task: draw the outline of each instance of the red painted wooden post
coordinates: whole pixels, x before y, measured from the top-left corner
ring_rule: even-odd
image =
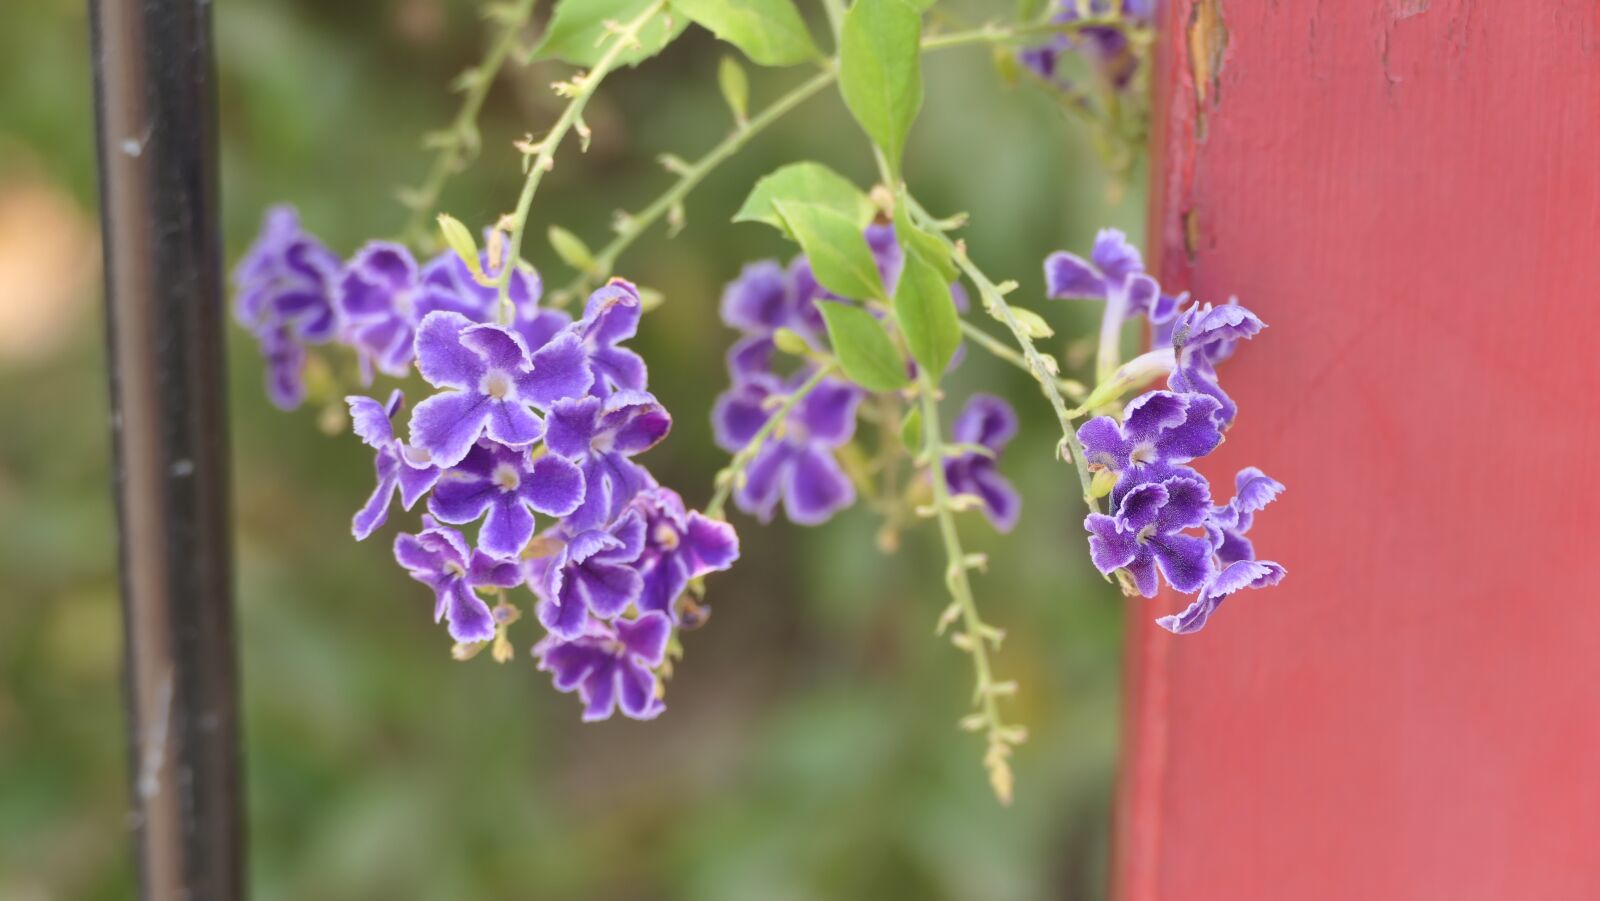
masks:
[[[1590,0],[1530,4],[1463,0],[1176,0],[1167,4],[1157,103],[1152,240],[1164,280],[1218,302],[1234,291],[1272,326],[1222,370],[1243,413],[1209,471],[1215,480],[1256,462],[1290,488],[1257,522],[1256,547],[1291,570],[1284,587],[1236,596],[1202,634],[1175,639],[1148,625],[1158,609],[1134,602],[1126,766],[1120,795],[1116,881],[1121,899],[1600,899],[1600,229],[1600,7]]]

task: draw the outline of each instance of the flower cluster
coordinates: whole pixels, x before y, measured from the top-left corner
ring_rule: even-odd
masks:
[[[648,391],[645,362],[622,344],[636,333],[641,313],[640,295],[630,283],[616,278],[590,296],[580,318],[539,306],[541,283],[532,268],[519,267],[509,279],[510,310],[502,310],[496,288],[481,283],[461,258],[448,251],[420,266],[402,245],[373,241],[343,264],[301,229],[291,210],[270,212],[263,234],[237,273],[240,319],[252,323],[272,370],[272,399],[285,407],[303,401],[305,344],[335,341],[354,349],[363,379],[418,373],[433,391],[410,411],[402,437],[397,425],[405,400],[397,389],[382,403],[365,395],[347,398],[354,431],[375,453],[376,489],[352,521],[355,538],[364,540],[385,522],[396,492],[406,510],[426,499],[421,531],[397,535],[393,553],[400,566],[435,593],[434,620],[444,621],[462,657],[493,640],[499,657],[507,628],[519,615],[505,591],[526,584],[538,599],[534,609],[547,634],[533,654],[561,691],[579,693],[586,719],[608,718],[618,707],[630,718],[651,718],[663,710],[658,674],[673,630],[685,622],[678,602],[693,579],[730,567],[739,554],[733,527],[691,511],[634,459],[667,437],[672,417]]]
[[[1113,25],[1086,25],[1074,35],[1057,34],[1046,43],[1022,49],[1018,55],[1022,64],[1048,82],[1068,85],[1061,63],[1064,55],[1077,52],[1116,90],[1127,90],[1133,82],[1140,61],[1125,31]],[[1058,0],[1051,21],[1064,25],[1091,19],[1104,19],[1117,9],[1125,22],[1147,26],[1152,23],[1155,0],[1123,0],[1116,6],[1113,0]]]
[[[750,263],[724,290],[720,307],[723,322],[743,333],[726,355],[731,386],[718,397],[711,416],[716,443],[731,454],[741,451],[766,427],[783,400],[800,389],[816,371],[809,361],[784,374],[777,370],[780,332],[805,345],[800,349],[827,352],[827,332],[819,304],[841,302],[817,282],[804,255],[785,266],[772,259]],[[801,525],[819,525],[855,502],[857,492],[836,453],[854,438],[858,408],[865,392],[845,379],[828,376],[811,389],[761,445],[732,498],[740,509],[768,523],[781,501],[788,520]],[[953,492],[977,495],[997,528],[1010,529],[1021,504],[996,467],[996,457],[1015,430],[1015,413],[998,397],[977,397],[956,428],[956,441],[970,447],[947,466]],[[893,226],[875,222],[863,232],[888,296],[893,294],[905,262]],[[951,284],[951,295],[959,311],[970,305],[960,284]],[[952,368],[962,360],[962,347],[951,362]]]
[[[1102,339],[1116,341],[1127,318],[1142,314],[1152,322],[1155,348],[1118,371],[1167,372],[1167,389],[1147,391],[1127,404],[1119,418],[1098,415],[1079,428],[1077,435],[1090,468],[1109,481],[1109,514],[1092,513],[1085,519],[1093,563],[1104,574],[1122,572],[1137,593],[1153,598],[1163,578],[1173,590],[1195,596],[1185,611],[1156,621],[1177,634],[1199,631],[1226,596],[1244,589],[1268,587],[1282,581],[1287,571],[1275,562],[1257,560],[1247,533],[1256,513],[1277,497],[1284,487],[1253,467],[1238,473],[1235,496],[1225,504],[1214,504],[1210,483],[1189,464],[1216,449],[1237,415],[1237,405],[1220,389],[1215,366],[1229,356],[1238,342],[1252,337],[1265,327],[1259,318],[1241,305],[1185,304],[1187,297],[1169,298],[1143,270],[1142,261],[1119,232],[1101,232],[1089,262],[1062,252],[1046,260],[1046,275],[1052,296],[1105,299],[1106,309]]]

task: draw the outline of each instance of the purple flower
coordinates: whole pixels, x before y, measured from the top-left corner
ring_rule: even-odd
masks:
[[[1114,361],[1125,321],[1131,316],[1143,315],[1158,325],[1173,319],[1179,299],[1162,294],[1159,284],[1145,273],[1141,255],[1121,231],[1103,228],[1098,234],[1089,261],[1064,251],[1055,252],[1047,257],[1044,265],[1048,296],[1052,298],[1102,300],[1106,302],[1100,333],[1100,359]]]
[[[1178,394],[1168,391],[1150,391],[1136,398],[1127,405],[1121,425],[1108,416],[1094,417],[1078,429],[1078,437],[1090,468],[1096,470],[1105,469],[1118,474],[1119,480],[1112,496],[1113,503],[1119,502],[1128,489],[1140,482],[1210,453],[1222,440],[1218,415],[1220,407],[1216,399],[1200,394]]]
[[[1091,561],[1101,573],[1108,575],[1121,568],[1129,572],[1142,596],[1153,597],[1158,590],[1157,567],[1174,589],[1184,593],[1194,592],[1207,582],[1214,570],[1210,545],[1205,539],[1184,534],[1183,530],[1202,526],[1210,511],[1210,491],[1205,481],[1193,472],[1181,471],[1158,482],[1143,482],[1133,487],[1122,498],[1114,517],[1092,512],[1084,522],[1090,534]]]
[[[956,443],[987,449],[987,454],[974,449],[946,459],[944,466],[946,480],[952,494],[976,496],[982,500],[984,512],[998,531],[1009,532],[1014,526],[1020,512],[1020,498],[1011,483],[997,469],[998,456],[1017,431],[1016,414],[1008,403],[994,395],[974,394],[954,423],[953,436]]]
[[[620,619],[608,624],[591,619],[578,637],[564,640],[556,635],[549,636],[533,649],[540,670],[553,673],[555,687],[564,693],[576,690],[585,707],[583,717],[585,722],[605,720],[620,706],[625,716],[638,720],[654,719],[666,708],[657,695],[658,683],[653,670],[662,664],[672,625],[661,613],[649,612],[634,620]]]
[[[465,291],[457,272],[458,266],[468,283],[472,281],[462,262],[449,250],[436,257],[421,272],[407,248],[390,242],[370,242],[347,263],[339,285],[338,304],[344,323],[343,339],[357,350],[365,372],[375,366],[379,372],[396,377],[406,376],[414,356],[414,340],[419,324],[432,312],[449,311],[474,322],[488,321],[493,291],[487,300],[479,291]]]
[[[1162,617],[1156,620],[1157,624],[1175,634],[1188,634],[1199,631],[1227,596],[1240,590],[1270,587],[1279,584],[1286,575],[1286,570],[1279,564],[1268,561],[1243,560],[1228,564],[1197,594],[1195,599],[1182,613]]]
[[[616,618],[641,597],[643,581],[637,567],[645,542],[645,521],[640,513],[629,510],[607,529],[593,529],[575,534],[554,557],[538,558],[532,568],[530,583],[541,598],[537,611],[540,622],[552,632],[564,638],[573,639],[582,635],[590,614],[604,620]]]
[[[567,517],[567,528],[574,532],[597,528],[617,517],[640,490],[655,484],[648,472],[630,459],[661,442],[671,429],[671,416],[648,392],[621,390],[603,401],[593,396],[564,400],[551,407],[545,441],[548,449],[575,462],[583,472],[586,490],[582,505]]]
[[[591,367],[595,375],[594,394],[602,399],[614,391],[643,391],[647,384],[646,366],[642,358],[631,350],[621,347],[620,343],[636,334],[642,311],[642,302],[635,286],[622,279],[615,278],[590,296],[578,328]]]
[[[825,379],[794,407],[786,421],[767,439],[745,471],[746,479],[733,496],[739,508],[767,523],[781,497],[789,520],[802,525],[818,525],[855,501],[855,489],[832,453],[851,439],[855,425],[855,412],[862,393],[850,384],[836,379]],[[718,398],[713,410],[713,424],[717,445],[733,454],[744,448],[774,414],[769,400],[783,392],[783,385],[775,376],[765,375],[737,383]]]
[[[1060,56],[1073,51],[1081,52],[1114,88],[1121,90],[1129,87],[1138,69],[1139,59],[1124,33],[1118,28],[1106,26],[1092,26],[1082,29],[1076,36],[1058,35],[1045,44],[1027,48],[1019,52],[1019,61],[1048,81],[1066,86],[1071,85],[1061,72]],[[1121,8],[1123,20],[1134,23],[1150,25],[1155,0],[1124,0]],[[1053,17],[1053,21],[1064,24],[1079,21],[1082,17],[1078,0],[1059,0],[1059,10]],[[1087,9],[1089,16],[1104,17],[1113,10],[1109,0],[1088,0]]]
[[[416,580],[430,586],[436,593],[435,623],[442,618],[448,621],[450,634],[457,642],[477,642],[489,640],[495,636],[495,623],[489,607],[473,590],[482,587],[513,587],[521,581],[521,574],[516,563],[499,561],[480,551],[471,551],[462,535],[455,530],[438,525],[425,515],[423,531],[415,535],[403,533],[396,536],[394,550],[396,559]]]
[[[840,300],[817,283],[808,260],[797,256],[785,269],[772,259],[745,265],[738,278],[726,285],[719,308],[723,322],[745,334],[730,350],[726,361],[732,378],[737,382],[751,375],[770,372],[774,348],[773,334],[781,328],[793,331],[819,350],[825,348],[826,326],[817,303]],[[863,233],[887,292],[892,294],[903,267],[903,254],[891,224],[871,224]],[[957,305],[965,306],[965,295],[960,293]]]
[[[307,389],[304,379],[304,371],[307,355],[303,344],[296,340],[287,326],[281,325],[257,332],[258,345],[266,365],[265,389],[269,399],[278,408],[286,411],[298,408],[305,400]]]
[[[1174,323],[1172,342],[1177,364],[1169,377],[1168,386],[1176,391],[1201,393],[1216,399],[1220,407],[1220,421],[1224,427],[1231,425],[1237,413],[1237,406],[1219,386],[1215,365],[1230,357],[1238,341],[1251,338],[1266,327],[1260,318],[1234,300],[1227,305],[1196,304],[1179,313]]]
[[[1206,524],[1208,539],[1219,561],[1225,566],[1240,561],[1255,559],[1254,546],[1246,536],[1252,527],[1254,515],[1271,502],[1284,490],[1284,486],[1254,466],[1240,471],[1235,477],[1236,495],[1227,505],[1215,507]]]
[[[331,295],[340,270],[340,260],[317,239],[302,230],[296,210],[289,206],[275,206],[266,212],[260,234],[233,273],[237,292],[235,314],[239,322],[254,333],[283,329],[296,340],[305,343],[323,343],[334,336],[336,321]]]
[[[579,338],[566,331],[531,355],[521,336],[496,325],[476,324],[457,312],[433,312],[424,319],[416,334],[416,360],[424,379],[442,391],[417,404],[410,422],[411,443],[429,453],[435,464],[448,468],[460,462],[482,435],[510,447],[526,447],[544,435],[544,424],[532,408],[548,408],[559,400],[585,394],[593,379]]]
[[[674,603],[691,580],[715,571],[726,571],[739,556],[738,538],[731,524],[709,518],[697,511],[686,511],[682,498],[672,489],[660,487],[641,492],[633,501],[633,506],[644,516],[645,544],[639,567],[644,584],[638,603],[641,610],[662,612],[678,622]]]
[[[303,375],[306,359],[305,344],[325,342],[333,337],[337,324],[331,297],[341,264],[336,256],[312,236],[302,230],[294,208],[281,205],[266,212],[261,233],[234,272],[237,295],[234,310],[237,320],[255,335],[267,365],[266,389],[270,400],[281,409],[290,410],[304,402],[306,391]]]
[[[403,404],[404,398],[398,389],[393,391],[384,405],[369,397],[351,396],[346,398],[354,430],[364,443],[375,449],[376,487],[366,504],[354,515],[351,531],[357,540],[364,540],[385,522],[394,493],[398,489],[403,507],[409,510],[421,496],[430,490],[440,477],[440,470],[419,460],[396,436],[393,430],[392,419]]]
[[[545,454],[530,462],[530,452],[489,442],[478,442],[456,466],[444,472],[429,499],[428,510],[438,521],[455,524],[475,522],[487,514],[479,533],[478,548],[498,558],[516,558],[534,534],[534,511],[555,517],[566,516],[578,508],[584,496],[584,476],[577,466],[562,457]]]

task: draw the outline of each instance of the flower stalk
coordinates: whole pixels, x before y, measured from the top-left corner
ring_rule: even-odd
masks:
[[[514,316],[509,292],[512,273],[517,270],[531,204],[544,175],[553,168],[555,154],[566,135],[576,126],[581,133],[587,133],[587,126],[582,124],[582,114],[598,86],[617,65],[625,51],[639,44],[639,34],[649,22],[665,8],[667,0],[655,0],[631,20],[613,28],[607,48],[590,71],[577,74],[558,89],[569,97],[569,103],[560,117],[541,141],[529,148],[532,158],[527,167],[527,175],[514,212],[510,218],[505,263],[500,268],[496,284],[499,321],[508,325]]]

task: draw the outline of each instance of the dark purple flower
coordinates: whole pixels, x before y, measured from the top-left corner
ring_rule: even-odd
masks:
[[[375,451],[376,486],[368,501],[353,517],[352,531],[356,540],[363,540],[384,523],[395,491],[399,491],[403,508],[409,510],[421,496],[430,490],[441,476],[439,468],[421,461],[394,433],[392,419],[403,404],[403,394],[398,389],[393,391],[385,405],[364,396],[347,396],[353,428],[358,437]]]
[[[589,615],[610,621],[640,599],[644,582],[637,565],[645,545],[645,523],[641,514],[630,509],[609,527],[580,532],[567,541],[555,556],[536,559],[531,572],[530,583],[541,599],[536,610],[541,623],[552,632],[564,638],[576,638],[583,634]]]
[[[1239,561],[1255,559],[1254,547],[1246,535],[1252,528],[1254,515],[1270,503],[1284,490],[1284,486],[1253,466],[1240,471],[1236,476],[1236,496],[1226,505],[1215,507],[1205,526],[1210,543],[1220,563],[1225,566]]]
[[[649,612],[636,619],[619,619],[609,624],[591,619],[577,637],[565,640],[555,635],[548,636],[533,649],[540,670],[553,673],[555,687],[564,693],[576,690],[585,707],[583,717],[586,722],[609,719],[618,705],[626,717],[638,720],[655,719],[666,707],[657,695],[658,683],[653,670],[662,664],[672,625],[661,613]]]
[[[1226,305],[1196,304],[1180,312],[1175,321],[1171,338],[1177,364],[1169,377],[1168,384],[1174,391],[1199,393],[1215,398],[1220,406],[1220,421],[1224,427],[1231,425],[1237,413],[1237,406],[1219,386],[1215,365],[1230,357],[1238,341],[1251,338],[1266,327],[1260,318],[1234,300]]]
[[[1061,70],[1060,57],[1069,52],[1080,52],[1115,89],[1124,90],[1131,84],[1139,66],[1139,59],[1123,31],[1110,26],[1089,26],[1072,36],[1058,34],[1046,43],[1024,49],[1017,54],[1022,64],[1048,81],[1066,86],[1070,85]],[[1104,17],[1113,11],[1110,0],[1091,0],[1082,8],[1078,0],[1058,0],[1058,10],[1052,20],[1059,23],[1070,23],[1083,19],[1082,10],[1086,9],[1089,16]],[[1154,0],[1123,0],[1121,11],[1123,19],[1133,23],[1150,24],[1154,9]]]
[[[752,375],[770,372],[775,347],[773,337],[778,329],[791,330],[819,350],[826,348],[826,326],[817,303],[840,300],[817,283],[808,260],[798,256],[785,268],[770,259],[745,265],[738,278],[726,285],[719,308],[724,322],[745,335],[731,347],[726,361],[733,380],[738,381]],[[903,266],[903,254],[891,224],[870,224],[863,233],[887,292],[892,295]],[[965,294],[958,294],[958,305],[965,306]]]
[[[1209,487],[1196,473],[1182,471],[1159,482],[1143,482],[1133,487],[1122,498],[1114,516],[1091,512],[1084,524],[1090,534],[1091,561],[1105,575],[1120,569],[1128,571],[1142,596],[1153,597],[1158,590],[1157,567],[1176,591],[1187,593],[1198,590],[1215,572],[1210,545],[1205,539],[1184,534],[1185,529],[1201,527],[1211,510]]]
[[[691,579],[730,568],[739,555],[738,538],[731,524],[709,518],[697,511],[687,511],[680,495],[668,488],[658,487],[641,492],[633,501],[633,507],[643,515],[645,524],[645,545],[639,567],[643,580],[643,589],[638,604],[641,610],[665,613],[676,623],[678,619],[674,604]]]
[[[445,310],[477,323],[491,318],[483,296],[475,292],[464,293],[453,269],[464,266],[451,250],[438,255],[421,272],[407,248],[390,242],[371,242],[361,249],[346,265],[339,285],[338,303],[343,323],[343,339],[357,350],[365,370],[373,367],[389,376],[405,377],[414,358],[414,340],[419,324],[431,313]]]
[[[998,470],[998,456],[1017,431],[1016,414],[1008,403],[994,395],[974,394],[954,423],[953,435],[955,442],[975,448],[946,459],[944,465],[946,481],[952,494],[976,496],[982,500],[984,513],[998,530],[1008,533],[1014,526],[1020,512],[1020,498],[1011,483]],[[987,454],[975,449],[986,448]]]
[[[410,422],[411,444],[428,452],[435,464],[448,468],[460,462],[482,435],[510,447],[526,447],[544,435],[544,424],[532,409],[549,407],[561,399],[585,395],[593,381],[580,339],[566,331],[531,355],[519,334],[491,324],[475,324],[457,312],[433,312],[424,319],[416,335],[416,360],[424,379],[442,391],[418,403]]]
[[[789,416],[765,442],[746,470],[744,483],[733,495],[738,507],[767,522],[781,497],[789,520],[803,525],[817,525],[854,502],[855,489],[832,453],[851,439],[855,425],[855,412],[862,393],[852,385],[838,379],[825,379],[794,407]],[[766,375],[741,381],[719,396],[713,411],[713,426],[718,445],[733,454],[744,448],[773,415],[772,399],[795,388],[807,374],[801,372],[785,386],[774,376]]]
[[[533,535],[535,526],[534,511],[555,517],[566,516],[578,508],[584,496],[584,476],[577,466],[562,457],[546,454],[530,461],[528,449],[515,449],[491,442],[478,442],[457,465],[442,474],[428,501],[428,510],[438,521],[455,524],[475,522],[487,514],[479,533],[478,548],[499,558],[516,558]]]
[[[332,297],[341,266],[337,256],[301,228],[297,214],[292,207],[280,206],[267,211],[260,234],[234,272],[236,290],[235,313],[237,320],[255,335],[267,366],[266,391],[273,404],[286,411],[298,407],[305,399],[304,369],[307,357],[304,345],[330,341],[337,329]]]
[[[303,231],[294,207],[277,205],[266,212],[260,234],[233,273],[237,292],[235,312],[238,321],[253,332],[282,331],[301,343],[322,343],[332,338],[337,328],[332,296],[340,271],[340,259],[313,236]]]
[[[636,335],[642,312],[641,299],[635,286],[621,278],[613,278],[609,283],[593,293],[586,303],[584,314],[577,327],[595,377],[593,393],[602,399],[614,391],[643,391],[647,384],[646,366],[642,358],[631,350],[621,347],[620,343]]]
[[[441,526],[425,515],[423,531],[415,535],[403,533],[396,536],[394,550],[396,559],[416,580],[429,586],[436,593],[435,620],[447,619],[451,637],[458,642],[480,642],[495,636],[495,622],[489,607],[473,590],[482,587],[510,588],[520,583],[522,577],[517,563],[499,561],[480,551],[471,551],[462,535],[456,530]]]
[[[640,490],[655,484],[647,472],[630,458],[659,444],[671,429],[671,416],[648,392],[619,390],[603,401],[593,396],[564,400],[551,407],[547,424],[546,445],[550,452],[573,460],[583,471],[586,491],[582,505],[567,517],[567,528],[574,532],[597,528],[616,518]]]
[[[1102,300],[1106,302],[1100,333],[1100,360],[1116,360],[1124,323],[1132,316],[1143,315],[1158,325],[1172,319],[1176,312],[1177,298],[1163,294],[1158,283],[1145,273],[1141,255],[1121,231],[1103,228],[1098,234],[1089,261],[1062,250],[1047,256],[1044,266],[1048,296],[1059,299]]]
[[[1113,503],[1119,502],[1126,491],[1141,481],[1208,454],[1220,444],[1222,439],[1218,418],[1219,404],[1214,398],[1200,394],[1179,394],[1168,391],[1150,391],[1136,398],[1127,405],[1121,425],[1108,416],[1094,417],[1078,429],[1078,437],[1090,468],[1096,470],[1104,469],[1118,474],[1119,480],[1112,496]]]
[[[265,388],[269,399],[278,408],[286,411],[298,408],[305,400],[307,391],[304,376],[307,355],[304,345],[295,339],[287,326],[280,326],[260,331],[256,335],[266,368]]]
[[[1188,634],[1199,631],[1227,596],[1240,590],[1264,588],[1279,584],[1286,575],[1286,570],[1279,564],[1269,561],[1240,560],[1226,565],[1208,582],[1183,612],[1156,619],[1157,624],[1175,634]]]

